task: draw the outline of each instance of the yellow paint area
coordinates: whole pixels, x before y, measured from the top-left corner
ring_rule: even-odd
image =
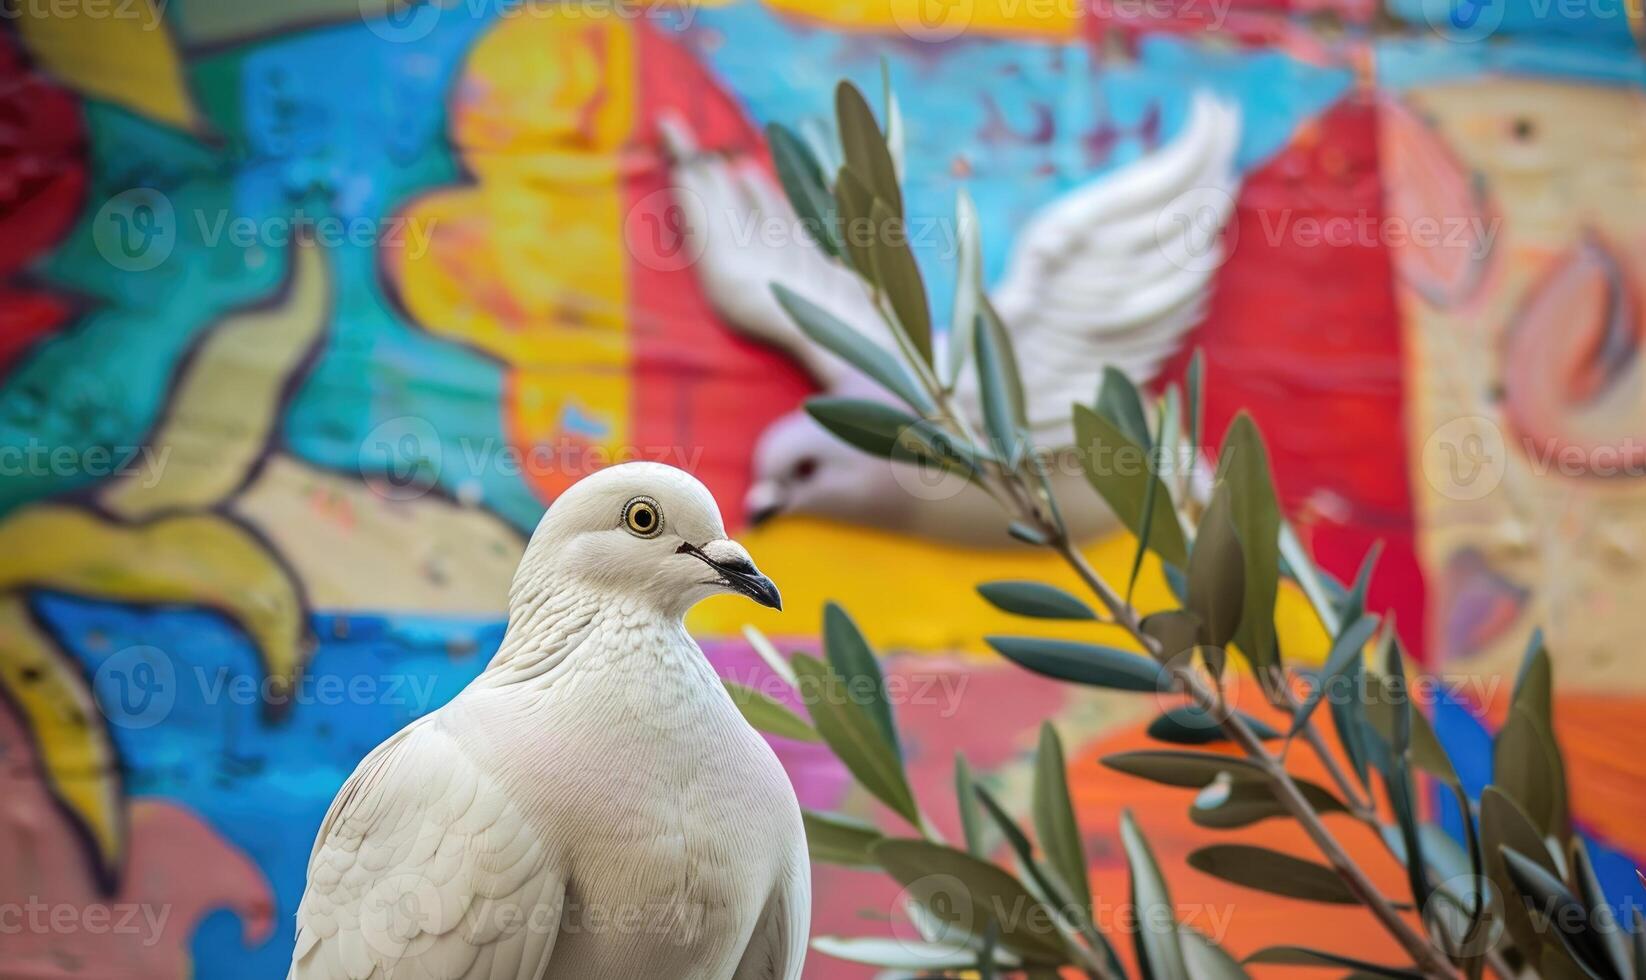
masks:
[[[599,445],[615,452],[629,441],[630,355],[627,316],[627,253],[622,232],[625,216],[620,158],[634,123],[634,41],[627,18],[592,18],[549,5],[528,5],[487,31],[471,52],[453,99],[451,140],[475,183],[433,192],[410,205],[406,218],[431,236],[428,251],[391,250],[384,255],[408,312],[425,330],[490,353],[510,369],[506,429],[517,448]],[[571,482],[571,477],[536,465],[528,475],[547,498]]]
[[[153,443],[167,455],[153,473],[145,469],[111,483],[101,496],[102,504],[127,519],[140,519],[157,513],[208,508],[237,490],[263,453],[281,408],[280,397],[287,381],[324,332],[329,317],[332,288],[330,269],[321,247],[306,239],[294,241],[287,284],[267,303],[241,309],[212,326],[174,387],[171,405]]]
[[[982,638],[991,634],[1049,636],[1137,649],[1121,629],[1097,624],[1023,618],[998,611],[976,593],[976,584],[1005,579],[1032,579],[1056,585],[1086,599],[1089,593],[1061,559],[1049,552],[1027,547],[985,551],[954,547],[885,532],[803,518],[785,518],[739,536],[759,565],[778,585],[784,597],[785,612],[765,610],[739,597],[718,597],[696,607],[687,624],[702,639],[736,638],[746,622],[775,637],[814,637],[820,635],[823,604],[831,599],[845,605],[877,649],[939,653],[957,651],[992,656]],[[1328,640],[1302,594],[1284,586],[1276,614],[1284,651],[1297,662],[1315,664],[1323,658]],[[1115,534],[1085,551],[1096,571],[1123,592],[1135,551],[1135,537]],[[1158,562],[1151,554],[1141,568],[1133,602],[1144,612],[1176,607],[1161,573]]]
[[[408,500],[387,500],[359,480],[315,468],[278,454],[270,459],[255,482],[233,500],[232,510],[262,534],[290,564],[312,607],[431,614],[495,615],[501,618],[506,612],[508,589],[526,541],[510,525],[483,509],[462,506],[434,495]]]
[[[76,665],[56,652],[54,645],[35,625],[21,595],[0,595],[0,685],[20,712],[35,741],[45,780],[56,797],[70,810],[92,840],[99,863],[107,877],[123,863],[125,831],[116,760],[97,708]]]
[[[1072,0],[765,0],[776,11],[800,15],[840,27],[907,33],[917,38],[948,39],[961,33],[1011,36],[1074,37],[1079,31],[1081,4]]]
[[[1402,96],[1419,118],[1429,121],[1471,186],[1483,187],[1496,234],[1482,287],[1465,303],[1444,308],[1410,287],[1399,290],[1408,380],[1408,437],[1420,555],[1431,576],[1431,642],[1439,650],[1453,600],[1443,586],[1445,569],[1458,554],[1477,558],[1491,574],[1530,592],[1521,615],[1462,661],[1443,665],[1446,671],[1514,677],[1530,631],[1542,627],[1555,660],[1555,679],[1561,691],[1616,695],[1646,691],[1646,678],[1632,655],[1644,620],[1638,598],[1646,588],[1646,498],[1637,479],[1572,478],[1561,474],[1558,456],[1539,460],[1521,449],[1513,426],[1491,393],[1502,390],[1505,342],[1511,330],[1537,329],[1550,339],[1594,325],[1556,319],[1541,323],[1520,320],[1522,307],[1560,259],[1590,236],[1606,243],[1624,262],[1625,289],[1638,289],[1646,273],[1646,196],[1638,193],[1646,167],[1646,98],[1638,89],[1540,79],[1493,77],[1413,88]],[[1501,476],[1486,494],[1448,494],[1434,446],[1462,442],[1453,419],[1486,418],[1504,440]],[[1646,405],[1636,401],[1601,416],[1623,447],[1646,427]],[[1436,197],[1432,214],[1465,215],[1464,203]],[[1379,139],[1386,152],[1403,146],[1398,133]],[[1449,186],[1443,175],[1432,186]]]
[[[202,124],[186,81],[182,61],[159,8],[150,0],[135,0],[115,5],[96,0],[65,0],[51,4],[19,3],[16,23],[19,36],[37,65],[83,96],[108,101],[155,120],[184,129],[196,129]],[[118,6],[119,16],[109,14]]]
[[[259,540],[238,525],[215,513],[166,518],[140,526],[117,525],[93,513],[68,505],[40,504],[14,511],[0,526],[0,554],[8,557],[0,569],[0,593],[28,588],[46,588],[113,601],[203,606],[221,610],[245,630],[258,647],[270,676],[277,681],[292,679],[299,667],[305,623],[296,585]]]

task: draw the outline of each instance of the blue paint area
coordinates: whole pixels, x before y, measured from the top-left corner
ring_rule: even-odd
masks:
[[[1464,47],[1480,48],[1505,37],[1534,37],[1541,40],[1569,37],[1621,46],[1632,44],[1628,14],[1635,0],[1389,0],[1390,13],[1430,32],[1431,36]]]
[[[1453,44],[1431,38],[1389,38],[1378,41],[1377,54],[1380,87],[1393,91],[1434,84],[1469,82],[1488,84],[1496,77],[1512,76],[1575,84],[1594,84],[1637,87],[1646,86],[1646,65],[1632,41],[1625,36],[1622,43],[1571,37],[1552,36],[1534,39],[1517,37],[1488,44]]]
[[[1492,780],[1492,736],[1468,704],[1441,691],[1432,716],[1432,724],[1437,737],[1448,752],[1470,799],[1478,801],[1481,793]],[[1583,833],[1597,876],[1611,906],[1625,914],[1624,921],[1632,921],[1627,910],[1646,906],[1646,895],[1635,873],[1636,860],[1623,851],[1609,846],[1589,833]],[[1460,841],[1464,838],[1461,816],[1453,795],[1440,788],[1435,794],[1438,822]]]
[[[955,41],[928,58],[910,58],[908,41],[897,34],[831,33],[748,2],[700,12],[687,39],[725,88],[735,93],[758,126],[774,121],[824,134],[832,133],[834,86],[849,77],[878,107],[883,89],[880,66],[885,57],[905,121],[906,195],[913,247],[929,285],[936,322],[947,323],[952,302],[955,254],[952,218],[957,191],[963,186],[972,194],[982,220],[986,276],[993,281],[1005,270],[1014,230],[1062,194],[1151,150],[1142,136],[1147,119],[1158,112],[1160,140],[1176,136],[1196,88],[1211,91],[1241,107],[1244,125],[1237,165],[1247,172],[1283,148],[1299,126],[1336,103],[1353,83],[1349,70],[1309,65],[1277,52],[1215,49],[1162,35],[1143,39],[1136,63],[1107,68],[1094,63],[1086,41],[1022,40]]]
[[[39,615],[95,683],[101,705],[120,705],[119,679],[134,647],[158,648],[170,668],[172,683],[155,688],[167,711],[113,716],[143,725],[110,725],[125,771],[130,796],[165,798],[191,809],[264,871],[275,896],[275,936],[260,949],[244,950],[238,918],[226,912],[212,916],[197,932],[192,948],[199,978],[282,978],[289,963],[293,921],[314,836],[331,799],[360,759],[387,736],[450,699],[482,669],[501,640],[504,625],[499,621],[316,614],[310,626],[320,640],[303,683],[282,718],[268,718],[260,688],[265,675],[247,638],[218,615],[186,610],[145,610],[63,596],[41,595],[33,603]]]
[[[363,23],[305,32],[196,61],[192,66],[219,143],[208,145],[117,109],[93,106],[86,112],[96,180],[80,224],[40,270],[47,283],[93,298],[97,305],[71,328],[49,339],[0,385],[0,445],[132,449],[141,446],[158,418],[188,346],[220,317],[272,295],[285,272],[287,231],[295,220],[337,221],[338,237],[325,242],[338,289],[323,349],[286,411],[285,450],[321,467],[358,475],[382,474],[390,462],[371,450],[370,434],[388,420],[410,417],[426,421],[441,445],[439,484],[529,530],[543,507],[514,472],[467,461],[492,458],[507,443],[501,424],[502,373],[492,360],[427,334],[396,309],[379,267],[378,239],[417,195],[462,179],[447,136],[447,96],[468,49],[491,19],[450,16],[416,44],[387,44]],[[92,231],[101,203],[133,187],[154,188],[171,207],[170,253],[153,269],[121,272],[101,255]],[[21,503],[91,485],[100,478],[78,465],[46,466],[0,485],[0,514]],[[351,221],[374,231],[358,240],[346,232]]]

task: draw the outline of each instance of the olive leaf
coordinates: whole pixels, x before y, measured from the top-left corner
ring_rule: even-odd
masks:
[[[1149,736],[1163,742],[1184,745],[1198,745],[1227,741],[1228,737],[1222,728],[1219,719],[1198,705],[1187,703],[1169,709],[1153,721],[1145,731]],[[1232,712],[1260,739],[1269,740],[1281,737],[1281,733],[1263,721],[1242,712]]]
[[[840,221],[841,240],[845,254],[856,271],[878,287],[870,247],[871,240],[879,231],[871,223],[874,197],[860,173],[855,172],[847,165],[839,168],[834,187],[834,194]]]
[[[1069,954],[1061,936],[1050,926],[1055,916],[1011,874],[983,860],[941,844],[923,840],[885,839],[870,849],[875,861],[905,888],[908,894],[940,921],[964,930],[978,938],[991,927],[997,929],[1002,947],[1030,962],[1058,964],[1066,962]]]
[[[1187,570],[1189,607],[1201,621],[1201,641],[1207,645],[1221,648],[1228,644],[1237,631],[1243,617],[1245,564],[1242,549],[1231,516],[1232,503],[1229,484],[1219,484],[1197,530]]]
[[[1044,583],[1021,580],[1004,580],[977,585],[978,593],[998,609],[1026,617],[1067,620],[1094,620],[1098,617],[1082,600],[1066,591]]]
[[[922,820],[896,749],[874,717],[847,694],[845,680],[828,664],[809,655],[797,653],[790,661],[800,682],[800,692],[811,714],[814,727],[834,754],[861,785],[883,803],[916,827],[922,826]]]
[[[837,218],[833,197],[825,183],[821,167],[812,151],[794,132],[781,124],[773,122],[766,127],[767,140],[779,181],[790,203],[810,237],[831,256],[840,257],[843,249],[838,237]]]
[[[1153,449],[1153,444],[1141,396],[1137,387],[1127,375],[1112,365],[1105,365],[1095,405],[1097,413],[1108,420],[1137,445],[1147,450]]]
[[[1019,462],[1025,447],[1026,420],[1020,378],[1008,334],[985,304],[985,311],[973,336],[985,427],[996,454],[1011,468]]]
[[[1382,540],[1377,540],[1368,550],[1357,573],[1355,580],[1338,604],[1340,622],[1349,623],[1364,615],[1367,610],[1366,604],[1371,580],[1382,552],[1384,545]]]
[[[1108,755],[1099,760],[1102,764],[1115,770],[1165,785],[1193,788],[1205,787],[1225,771],[1237,777],[1267,780],[1267,775],[1260,766],[1241,756],[1173,750],[1141,750]]]
[[[1188,856],[1190,866],[1207,874],[1244,887],[1276,895],[1329,904],[1357,905],[1359,901],[1335,871],[1326,866],[1267,848],[1248,845],[1220,844],[1197,849]]]
[[[1501,911],[1505,927],[1520,952],[1532,962],[1537,962],[1543,942],[1541,930],[1534,924],[1523,903],[1516,897],[1517,891],[1502,855],[1504,850],[1512,850],[1535,859],[1552,875],[1558,876],[1558,871],[1540,833],[1522,808],[1509,796],[1494,786],[1487,786],[1481,793],[1479,804],[1480,837],[1488,877],[1505,897]]]
[[[1342,967],[1373,976],[1397,978],[1401,980],[1422,980],[1423,974],[1417,971],[1374,963],[1345,955],[1295,946],[1275,946],[1263,949],[1247,957],[1243,962],[1247,964],[1299,966]]]
[[[1190,444],[1197,452],[1203,444],[1203,428],[1205,361],[1203,349],[1197,347],[1191,356],[1185,378],[1185,416],[1188,421]]]
[[[977,810],[974,778],[970,768],[963,755],[957,752],[955,759],[955,769],[954,776],[957,805],[962,827],[962,832],[967,851],[976,857],[985,857],[987,852],[980,815]]]
[[[1213,940],[1187,924],[1180,924],[1178,930],[1181,946],[1189,976],[1195,980],[1250,980],[1249,976],[1238,961]]]
[[[1229,486],[1232,496],[1231,516],[1240,542],[1245,564],[1243,613],[1233,641],[1246,656],[1264,689],[1272,694],[1279,681],[1279,657],[1273,615],[1278,592],[1280,511],[1262,435],[1249,414],[1241,411],[1225,434],[1219,460],[1218,479]]]
[[[885,203],[894,215],[902,216],[903,205],[894,162],[886,141],[868,103],[859,89],[849,81],[842,80],[836,88],[836,117],[846,166],[863,179],[865,188],[876,198]]]
[[[930,399],[913,381],[893,354],[876,344],[826,310],[780,283],[773,283],[771,288],[776,299],[808,339],[844,360],[902,400],[917,412],[928,414],[934,410]]]
[[[723,686],[746,721],[756,730],[781,737],[807,742],[819,742],[821,738],[814,729],[791,710],[762,692],[734,682],[723,680]]]
[[[863,399],[828,397],[813,397],[806,400],[805,410],[821,426],[844,442],[868,454],[905,463],[925,462],[973,478],[979,472],[980,462],[973,448],[925,420],[913,417],[891,405]]]
[[[1170,610],[1145,616],[1139,625],[1142,631],[1159,642],[1161,659],[1169,665],[1186,665],[1185,657],[1197,648],[1202,631],[1200,617],[1187,610]]]
[[[873,826],[836,815],[826,815],[803,809],[802,817],[810,855],[814,861],[845,866],[862,867],[874,867],[875,863],[871,854],[872,845],[885,838],[883,834]]]
[[[1509,878],[1530,909],[1535,909],[1534,919],[1546,924],[1559,939],[1566,952],[1589,976],[1606,980],[1622,980],[1623,974],[1610,960],[1605,941],[1592,923],[1588,911],[1571,893],[1557,875],[1550,872],[1540,862],[1506,846],[1499,849]]]
[[[1333,644],[1316,684],[1295,711],[1288,737],[1294,736],[1307,725],[1312,715],[1331,687],[1338,684],[1338,679],[1361,661],[1362,651],[1366,643],[1376,631],[1379,621],[1376,615],[1359,617],[1338,635]]]
[[[955,385],[974,346],[974,335],[982,309],[983,289],[982,252],[980,238],[980,223],[974,202],[965,189],[961,187],[956,198],[956,219],[958,254],[955,290],[947,348],[945,383],[951,387]]]
[[[909,243],[903,221],[880,199],[871,205],[870,216],[873,233],[868,247],[875,280],[884,292],[890,305],[897,325],[923,361],[929,365],[932,360],[932,332],[931,317],[923,279]]]
[[[1151,496],[1148,483],[1159,481],[1145,449],[1129,438],[1109,420],[1081,404],[1073,409],[1078,454],[1088,480],[1125,526],[1135,534],[1141,535],[1145,501],[1151,501],[1149,546],[1169,565],[1183,566],[1187,558],[1187,544],[1169,493],[1158,487]]]
[[[822,936],[812,939],[811,947],[818,952],[843,961],[881,967],[886,969],[916,971],[957,971],[976,968],[979,952],[963,945],[885,938]],[[1021,968],[1022,960],[997,948],[994,952],[994,965],[1006,969]]]
[[[832,601],[825,604],[823,620],[823,643],[828,664],[846,683],[847,694],[872,716],[895,753],[901,757],[901,746],[879,662],[857,625],[840,605]]]
[[[1064,753],[1061,741],[1054,727],[1048,722],[1042,725],[1036,759],[1032,813],[1035,831],[1049,864],[1063,882],[1073,900],[1086,910],[1091,907],[1092,899],[1083,845],[1067,782]]]
[[[1634,972],[1631,963],[1632,958],[1626,931],[1608,902],[1598,880],[1587,845],[1581,837],[1574,836],[1568,846],[1570,877],[1573,881],[1578,901],[1587,911],[1590,930],[1598,938],[1606,953],[1606,959],[1613,972],[1621,976],[1628,976]]]
[[[1234,829],[1246,827],[1274,817],[1291,817],[1291,812],[1276,796],[1270,783],[1250,778],[1230,779],[1225,791],[1209,801],[1198,797],[1190,812],[1190,818],[1196,825],[1210,829]],[[1293,777],[1294,782],[1309,805],[1318,814],[1349,812],[1347,806],[1330,791],[1310,781]]]
[[[1121,835],[1131,879],[1131,897],[1135,907],[1136,925],[1133,935],[1136,954],[1146,976],[1158,980],[1191,980],[1182,947],[1170,893],[1146,839],[1128,809],[1121,814]]]
[[[1026,637],[987,636],[984,640],[996,651],[1026,669],[1057,679],[1111,689],[1133,691],[1154,691],[1169,689],[1170,677],[1155,661],[1133,652],[1078,642]]]

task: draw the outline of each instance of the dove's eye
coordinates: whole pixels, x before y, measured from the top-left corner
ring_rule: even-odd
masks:
[[[648,538],[656,536],[661,531],[663,522],[661,512],[655,501],[644,497],[638,497],[626,503],[623,514],[623,521],[628,530],[640,537]]]
[[[818,462],[815,457],[808,456],[800,459],[793,468],[793,474],[795,479],[803,481],[811,478],[817,472]]]

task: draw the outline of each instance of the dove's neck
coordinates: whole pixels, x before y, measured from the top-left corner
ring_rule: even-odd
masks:
[[[685,629],[682,618],[639,598],[603,595],[584,586],[561,586],[551,581],[529,595],[517,595],[511,605],[506,633],[498,650],[476,683],[485,686],[528,685],[545,688],[586,667],[604,668],[633,651],[677,651],[681,664],[695,674],[701,669],[712,671]]]

